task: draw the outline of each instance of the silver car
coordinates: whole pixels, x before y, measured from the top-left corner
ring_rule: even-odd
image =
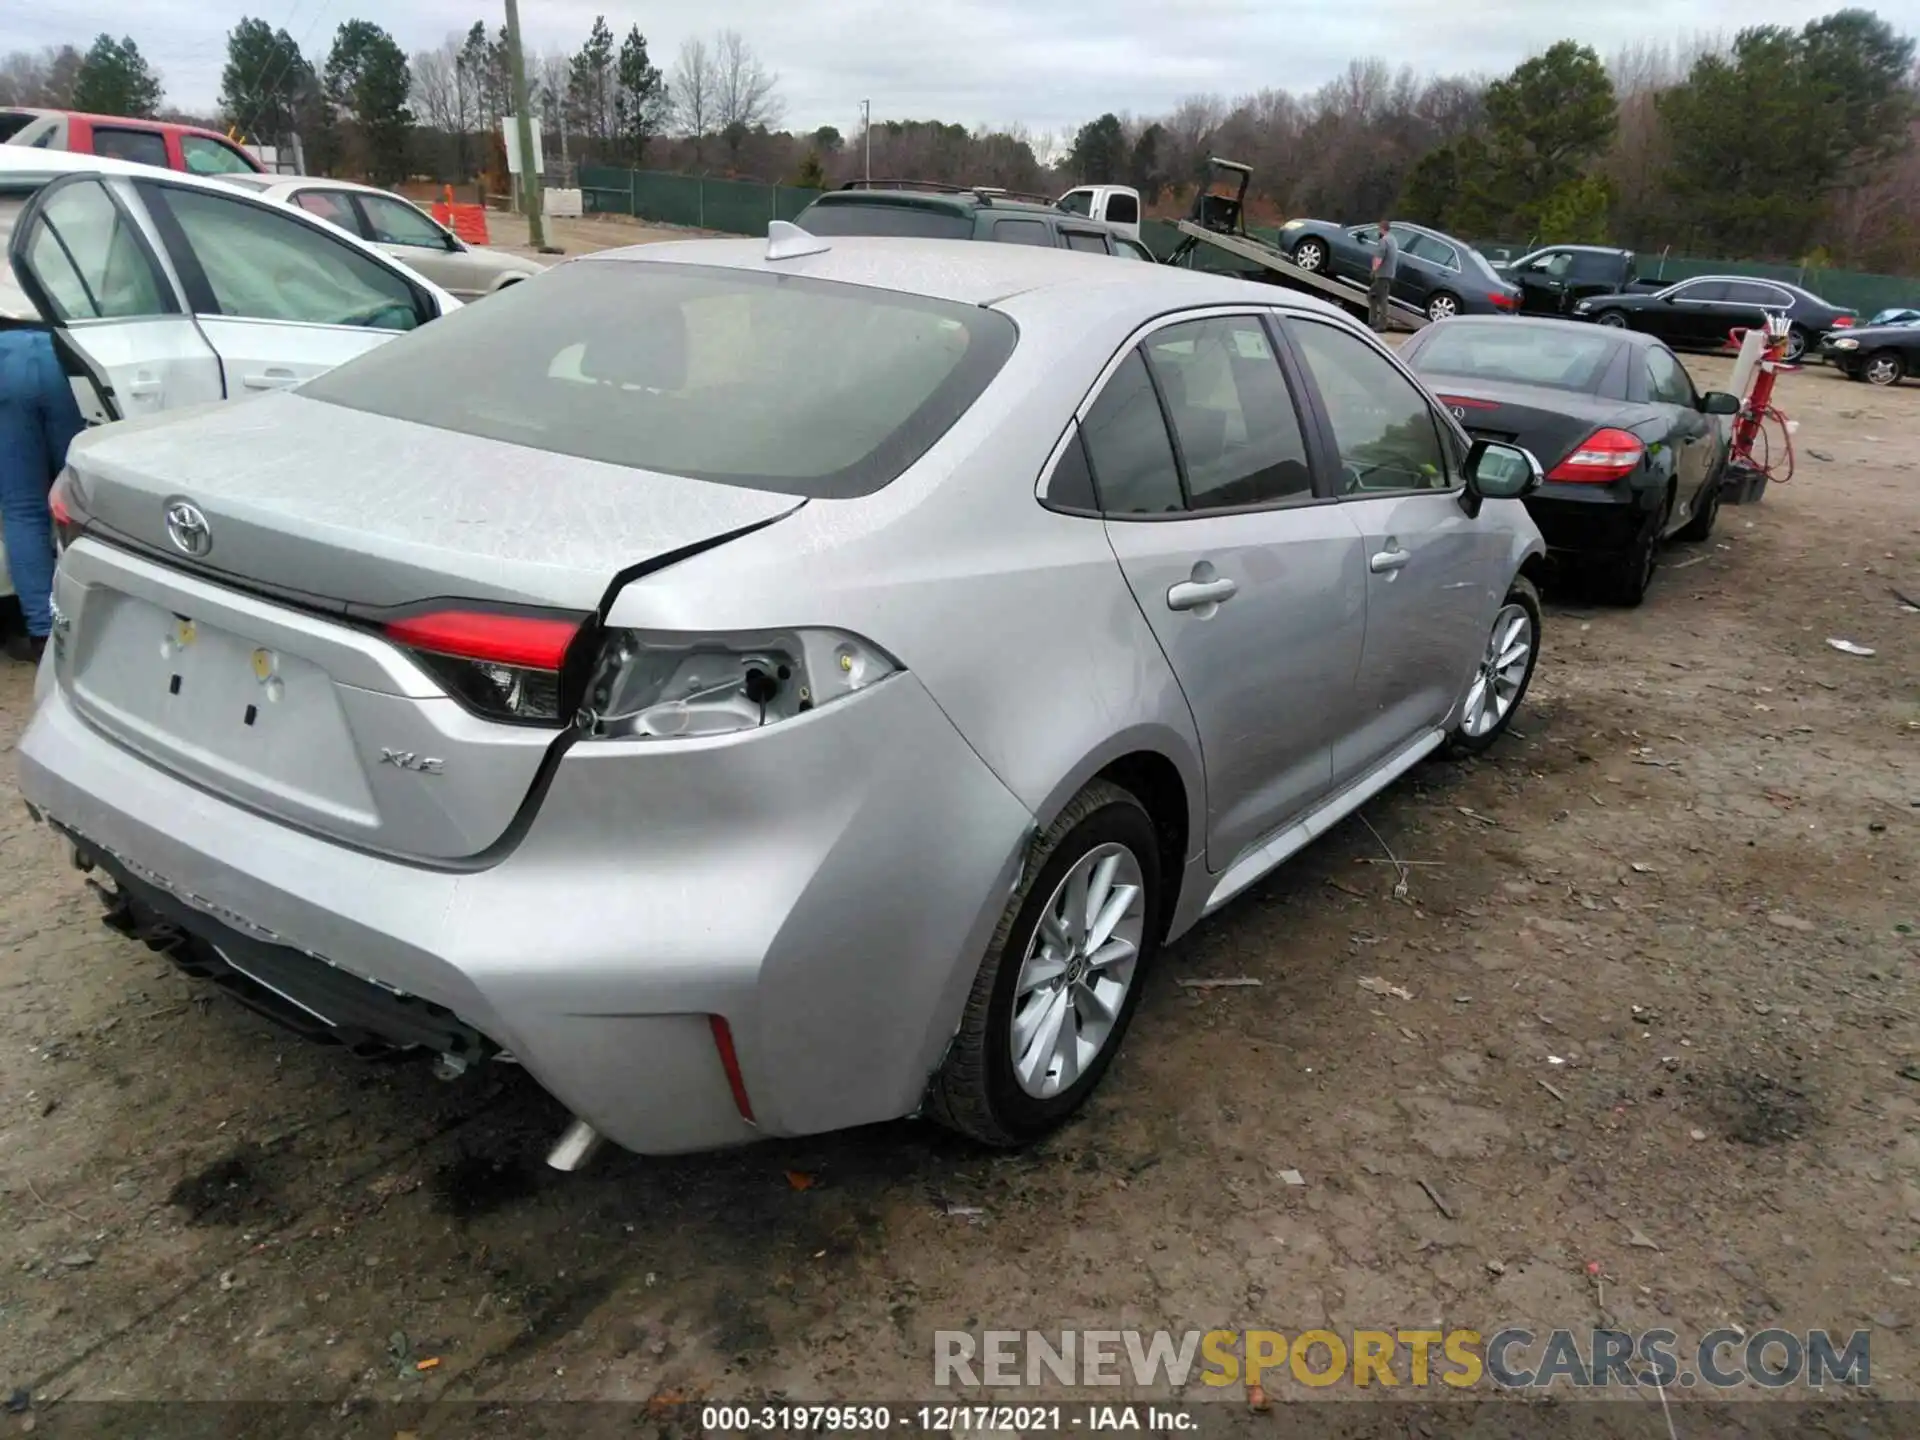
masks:
[[[58,618],[18,766],[25,797],[109,883],[112,922],[293,1025],[364,1051],[422,1050],[453,1075],[485,1059],[516,1059],[574,1114],[554,1162],[570,1166],[602,1135],[639,1152],[678,1152],[925,1113],[993,1145],[1032,1141],[1079,1107],[1114,1057],[1156,952],[1436,749],[1490,746],[1522,701],[1538,650],[1540,538],[1519,500],[1539,478],[1526,452],[1469,438],[1375,339],[1324,303],[1240,280],[1033,248],[887,238],[818,239],[779,225],[772,240],[661,244],[578,259],[286,393],[87,434],[58,486]]]
[[[415,205],[397,194],[349,181],[300,176],[229,174],[220,177],[223,182],[308,212],[385,251],[463,301],[471,301],[540,274],[547,267],[539,261],[492,248],[471,246]]]

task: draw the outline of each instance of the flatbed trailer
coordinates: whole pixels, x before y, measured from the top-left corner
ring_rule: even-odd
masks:
[[[1251,265],[1259,271],[1255,278],[1284,285],[1335,303],[1364,321],[1369,313],[1367,288],[1358,283],[1301,269],[1282,250],[1246,233],[1243,222],[1244,200],[1252,169],[1239,163],[1214,157],[1209,162],[1214,176],[1196,196],[1191,217],[1175,222],[1183,238],[1165,263],[1190,265],[1199,246],[1206,245],[1242,263],[1238,269]],[[1417,331],[1431,322],[1420,309],[1396,298],[1389,303],[1389,328],[1406,332]],[[1217,190],[1223,172],[1238,179],[1234,193],[1224,195]]]

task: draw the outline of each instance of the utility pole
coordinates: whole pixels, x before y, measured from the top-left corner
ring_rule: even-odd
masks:
[[[871,100],[863,100],[863,131],[865,150],[864,177],[867,183],[871,184]]]
[[[521,167],[523,206],[529,225],[529,244],[537,250],[545,250],[546,244],[542,219],[542,179],[540,171],[540,157],[533,153],[532,122],[518,12],[517,0],[505,0],[507,39],[513,104],[516,116]]]

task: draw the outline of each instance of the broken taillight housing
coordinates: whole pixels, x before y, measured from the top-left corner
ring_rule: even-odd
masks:
[[[562,677],[568,654],[586,618],[578,615],[528,614],[470,608],[431,609],[385,622],[382,629],[387,638],[410,652],[419,664],[469,708],[487,718],[516,723],[558,725],[564,713]]]
[[[757,728],[797,716],[862,690],[895,672],[898,664],[869,642],[842,631],[812,628],[714,635],[688,635],[619,630],[607,633],[578,717],[580,728],[597,737],[655,739],[718,735]]]
[[[83,526],[76,518],[69,494],[71,471],[64,469],[54,482],[49,495],[49,508],[52,520],[57,551],[64,551],[81,533]]]

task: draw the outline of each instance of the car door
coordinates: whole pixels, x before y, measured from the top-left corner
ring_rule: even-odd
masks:
[[[1512,272],[1512,279],[1522,290],[1521,308],[1524,313],[1553,315],[1563,312],[1567,304],[1566,275],[1573,261],[1573,251],[1558,250],[1541,252]]]
[[[1349,722],[1354,676],[1364,638],[1366,580],[1360,538],[1342,508],[1318,493],[1310,428],[1271,337],[1259,314],[1214,314],[1166,321],[1127,351],[1082,412],[1080,430],[1107,532],[1125,577],[1192,709],[1207,769],[1208,866],[1222,871],[1253,844],[1324,797],[1331,785],[1331,743]]]
[[[1442,259],[1451,254],[1451,248],[1408,228],[1396,225],[1389,228],[1399,250],[1392,292],[1395,298],[1424,309],[1430,294],[1440,286],[1447,271]]]
[[[285,208],[239,194],[142,180],[136,184],[170,256],[195,320],[221,360],[230,397],[285,388],[325,371],[425,322],[439,312],[437,298],[405,273]]]
[[[67,350],[88,369],[101,395],[82,397],[83,414],[105,408],[91,418],[135,416],[224,398],[219,359],[191,317],[162,259],[135,188],[123,179],[79,172],[49,182],[23,205],[13,224],[7,252],[15,281]]]
[[[1642,312],[1643,328],[1671,344],[1702,345],[1716,344],[1724,339],[1729,322],[1726,303],[1727,285],[1722,280],[1700,280],[1683,283],[1649,302]]]
[[[1377,225],[1350,227],[1330,236],[1328,263],[1330,273],[1365,284],[1370,284],[1373,259],[1380,249]]]
[[[1779,288],[1759,281],[1732,281],[1725,283],[1726,294],[1723,303],[1723,327],[1716,340],[1725,342],[1731,329],[1763,328],[1770,314],[1788,315],[1793,305],[1793,295]]]
[[[1714,420],[1701,411],[1698,394],[1684,366],[1665,346],[1652,345],[1644,352],[1649,401],[1661,407],[1667,421],[1665,441],[1676,449],[1677,503],[1669,524],[1676,529],[1698,510],[1705,497],[1705,488],[1718,470],[1719,432]]]
[[[421,211],[399,198],[356,191],[351,198],[362,219],[361,233],[380,248],[465,301],[486,294],[497,273],[473,259],[462,242]]]
[[[1458,430],[1440,417],[1425,391],[1372,340],[1339,323],[1291,315],[1283,325],[1309,383],[1327,448],[1337,457],[1339,508],[1362,535],[1366,558],[1366,636],[1355,688],[1352,723],[1333,741],[1333,784],[1344,787],[1444,723],[1464,694],[1505,585],[1506,541],[1501,533],[1468,515],[1459,500],[1465,448]]]

